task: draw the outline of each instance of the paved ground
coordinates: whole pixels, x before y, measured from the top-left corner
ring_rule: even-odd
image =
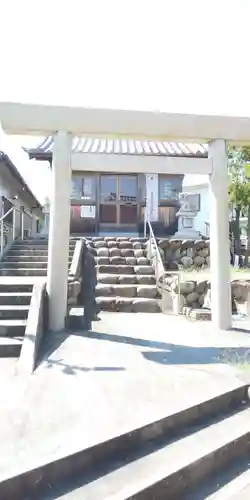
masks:
[[[0,394],[0,439],[1,445],[0,478],[12,472],[39,464],[52,458],[85,447],[202,400],[235,386],[239,380],[238,370],[225,363],[235,357],[235,350],[243,356],[250,348],[250,334],[237,332],[216,332],[210,323],[193,323],[182,317],[173,317],[160,314],[144,314],[102,313],[102,321],[94,323],[94,332],[88,333],[57,334],[46,341],[44,358],[35,373],[27,379],[13,376],[14,364],[0,360],[1,389]],[[250,379],[246,369],[243,378]]]

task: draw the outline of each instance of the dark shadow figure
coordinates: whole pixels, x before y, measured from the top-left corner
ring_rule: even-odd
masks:
[[[84,315],[82,323],[82,327],[87,330],[91,330],[92,326],[92,321],[97,319],[97,312],[96,296],[97,274],[95,264],[95,260],[90,248],[85,244],[82,249],[81,266],[82,271],[81,288],[80,293],[78,299],[78,304],[84,308]],[[81,321],[80,317],[78,321]]]

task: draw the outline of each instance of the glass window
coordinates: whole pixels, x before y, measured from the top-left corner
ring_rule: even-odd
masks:
[[[72,177],[71,186],[71,198],[74,199],[80,199],[82,194],[82,178],[80,177]]]
[[[71,190],[71,198],[73,199],[80,200],[80,199],[88,201],[89,200],[95,200],[96,196],[96,180],[95,176],[90,176],[82,177],[74,176],[76,177],[72,177]]]
[[[96,178],[94,177],[86,177],[82,179],[82,194],[81,198],[84,200],[94,200],[96,196]]]
[[[136,202],[137,198],[137,192],[138,188],[137,183],[137,177],[135,176],[131,176],[123,175],[119,177],[120,187],[120,200],[126,202]]]
[[[181,187],[182,183],[180,178],[174,178],[160,177],[159,180],[159,196],[160,200],[178,200],[179,193],[181,192]]]
[[[100,187],[101,203],[105,203],[118,200],[117,199],[117,176],[106,175],[102,175],[101,178]]]

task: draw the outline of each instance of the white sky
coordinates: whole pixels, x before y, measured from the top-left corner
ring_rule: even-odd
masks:
[[[121,108],[159,110],[182,112],[225,114],[250,116],[249,50],[250,0],[75,0],[60,2],[56,0],[0,0],[1,24],[0,36],[1,60],[0,100]]]

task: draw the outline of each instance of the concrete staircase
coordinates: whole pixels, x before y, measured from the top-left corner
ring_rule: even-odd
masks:
[[[6,255],[0,265],[0,357],[19,357],[25,333],[33,288],[33,285],[39,277],[45,279],[47,274],[48,248],[48,240],[44,239],[35,239],[33,240],[17,240]],[[69,267],[71,263],[75,246],[75,241],[70,240],[69,251]]]
[[[34,239],[32,240],[17,240],[11,248],[0,264],[0,276],[10,276],[47,277],[48,246],[48,239]],[[71,263],[75,246],[75,240],[70,240],[69,249],[69,267]]]
[[[194,406],[186,407],[180,406],[180,411],[174,414],[169,414],[135,429],[130,429],[123,434],[118,434],[110,439],[55,459],[32,470],[30,468],[0,482],[0,498],[7,500],[53,500],[57,499],[78,500],[82,499],[99,500],[185,500],[187,493],[190,500],[233,498],[241,500],[250,498],[246,496],[211,496],[211,487],[206,493],[203,487],[206,483],[213,483],[215,476],[222,478],[228,470],[238,466],[240,461],[249,462],[250,446],[249,407],[248,386],[239,385],[223,393],[217,393],[211,399],[198,401]],[[222,484],[219,479],[218,484]]]
[[[100,309],[106,311],[129,312],[160,312],[159,302],[154,271],[146,255],[146,241],[144,238],[114,237],[94,237],[87,240],[95,257],[98,283],[96,289],[96,301]]]
[[[32,284],[0,284],[0,357],[19,357],[25,332],[31,299],[33,286]]]

